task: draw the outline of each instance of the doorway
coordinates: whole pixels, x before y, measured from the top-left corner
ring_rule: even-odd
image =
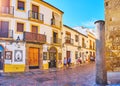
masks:
[[[37,48],[29,48],[29,68],[31,69],[35,69],[39,68],[39,49]]]
[[[0,70],[3,70],[3,53],[4,49],[1,45],[0,47]]]
[[[50,62],[49,63],[49,68],[56,68],[56,64],[57,60],[56,62],[57,55],[57,51],[56,48],[52,47],[51,47],[49,51],[49,58]]]
[[[69,51],[68,50],[66,54],[67,60],[67,62],[69,57],[70,59],[70,56],[71,52]]]

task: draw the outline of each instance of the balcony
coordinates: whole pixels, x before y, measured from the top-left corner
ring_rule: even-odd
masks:
[[[38,21],[44,22],[44,15],[40,13],[34,12],[30,10],[29,12],[28,10],[28,18],[31,19],[40,20]]]
[[[65,43],[70,44],[74,44],[74,40],[68,37],[65,37]]]
[[[45,43],[46,41],[46,36],[42,34],[35,33],[29,32],[24,32],[24,40],[28,42],[32,42],[41,43]]]
[[[0,14],[3,14],[14,15],[14,7],[12,6],[8,7],[1,7],[0,10]]]
[[[10,31],[2,32],[0,30],[0,38],[13,38],[13,30],[8,30]]]
[[[59,38],[52,37],[51,39],[51,43],[54,44],[61,44],[61,39]]]
[[[60,28],[61,26],[61,22],[52,18],[51,20],[51,24],[52,26]]]

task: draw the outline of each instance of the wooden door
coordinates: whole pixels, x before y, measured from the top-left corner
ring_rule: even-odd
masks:
[[[39,68],[39,49],[37,48],[29,48],[29,64],[30,68]]]
[[[67,51],[66,56],[68,61],[68,58],[70,58],[70,51]]]
[[[56,67],[56,60],[57,56],[56,58],[56,52],[50,52],[49,56],[50,58],[50,60],[49,67],[52,68]]]

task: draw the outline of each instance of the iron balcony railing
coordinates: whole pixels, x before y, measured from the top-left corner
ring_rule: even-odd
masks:
[[[14,7],[13,6],[7,7],[2,6],[1,8],[0,6],[0,13],[3,14],[7,14],[14,15]]]
[[[65,43],[70,44],[74,44],[74,39],[67,37],[65,37]]]
[[[39,20],[43,22],[44,20],[44,15],[41,13],[34,12],[30,10],[28,12],[28,17],[31,18]]]
[[[55,25],[55,26],[60,28],[61,26],[61,22],[52,18],[51,21],[51,25]]]
[[[13,30],[9,30],[7,31],[0,31],[0,38],[13,38]]]
[[[61,44],[61,39],[59,38],[51,37],[51,43]]]
[[[46,42],[46,35],[36,33],[28,32],[24,32],[24,40],[29,42],[33,42],[44,43]]]

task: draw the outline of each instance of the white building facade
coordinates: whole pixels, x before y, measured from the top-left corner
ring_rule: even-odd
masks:
[[[58,54],[60,56],[62,55],[61,44],[61,40],[62,20],[62,14],[64,13],[55,7],[41,0],[0,0],[0,50],[0,59],[1,59],[0,63],[1,65],[0,70],[4,71],[5,72],[16,72],[29,71],[29,69],[37,69],[35,68],[47,69],[51,67],[60,67],[60,64],[58,65],[59,64],[62,57],[60,58],[58,58]],[[54,58],[51,57],[54,56]],[[8,58],[9,56],[9,60]]]

